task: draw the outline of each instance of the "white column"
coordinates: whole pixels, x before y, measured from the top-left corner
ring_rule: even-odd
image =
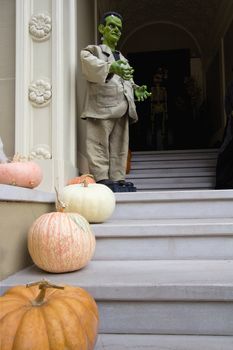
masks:
[[[76,161],[76,68],[77,61],[76,56],[76,0],[16,0],[16,7],[16,128],[15,132],[16,144],[16,151],[25,156],[29,156],[41,165],[44,175],[44,180],[38,189],[48,191],[53,191],[55,186],[59,188],[63,187],[68,179],[77,174]]]

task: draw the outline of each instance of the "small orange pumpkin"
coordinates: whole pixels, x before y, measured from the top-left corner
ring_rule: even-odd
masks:
[[[33,161],[29,161],[24,159],[17,155],[15,155],[11,163],[6,163],[0,164],[0,183],[3,184],[29,188],[34,188],[38,186],[41,182],[43,177],[42,171],[39,165]]]
[[[78,184],[84,183],[85,180],[87,184],[94,183],[95,183],[95,181],[93,175],[89,174],[85,174],[71,179],[67,182],[67,185]]]
[[[40,350],[62,350],[66,349],[73,350],[93,350],[95,345],[98,329],[99,318],[97,305],[92,297],[88,292],[81,288],[69,286],[57,286],[44,280],[39,282],[29,284],[26,286],[17,286],[9,289],[4,295],[0,297],[0,342],[2,350],[19,350],[23,349]]]

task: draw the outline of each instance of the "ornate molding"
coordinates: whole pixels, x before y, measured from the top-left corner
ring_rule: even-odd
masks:
[[[54,190],[54,181],[56,183],[58,190],[63,188],[67,178],[75,177],[78,172],[76,154],[77,132],[76,127],[76,97],[76,81],[77,59],[76,55],[78,42],[77,37],[78,28],[77,17],[83,11],[78,11],[79,5],[77,0],[16,0],[15,4],[16,10],[16,75],[15,142],[15,151],[29,156],[40,164],[45,178],[39,187],[44,191],[50,192]],[[84,2],[85,11],[89,10],[88,2]],[[70,86],[68,94],[65,87]],[[38,13],[45,14],[38,17]],[[52,21],[46,15],[51,16]],[[69,133],[69,129],[74,131]]]
[[[49,104],[51,100],[52,96],[52,88],[50,83],[49,82],[42,79],[40,79],[33,82],[29,85],[28,92],[28,97],[31,103],[34,107],[43,107]]]
[[[29,159],[51,159],[52,157],[51,153],[49,149],[49,147],[50,146],[42,144],[44,145],[38,145],[34,147],[31,151],[29,155]]]
[[[49,39],[51,33],[52,27],[52,22],[51,17],[42,13],[38,13],[40,14],[34,15],[32,16],[30,21],[29,24],[29,32],[33,40],[38,41],[44,41],[48,39]]]

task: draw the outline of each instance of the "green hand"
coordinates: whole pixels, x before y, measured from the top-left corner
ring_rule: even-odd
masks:
[[[135,95],[137,99],[137,101],[143,101],[152,95],[153,94],[147,91],[147,86],[145,85],[141,85],[143,86],[138,86],[134,91]]]
[[[116,61],[111,64],[109,72],[112,73],[116,74],[123,78],[125,80],[129,80],[133,78],[133,72],[134,72],[133,68],[129,66],[127,62],[121,60],[117,60],[119,61]]]

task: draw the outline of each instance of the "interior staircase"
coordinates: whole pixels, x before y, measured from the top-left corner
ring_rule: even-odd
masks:
[[[215,171],[217,155],[217,149],[201,149],[199,150],[164,151],[134,152],[132,158],[130,175],[128,175],[128,179],[134,182],[139,192],[140,191],[151,191],[187,189],[212,189],[215,185]]]
[[[113,216],[104,224],[91,224],[97,240],[96,252],[93,260],[82,270],[66,274],[48,274],[33,266],[24,269],[2,281],[2,291],[16,284],[23,284],[43,278],[56,282],[80,286],[88,290],[98,303],[100,316],[100,326],[99,335],[95,350],[233,350],[233,190],[214,190],[215,176],[216,150],[199,150],[197,151],[184,151],[133,153],[132,169],[128,177],[138,187],[138,192],[126,193],[116,193],[117,204]]]

